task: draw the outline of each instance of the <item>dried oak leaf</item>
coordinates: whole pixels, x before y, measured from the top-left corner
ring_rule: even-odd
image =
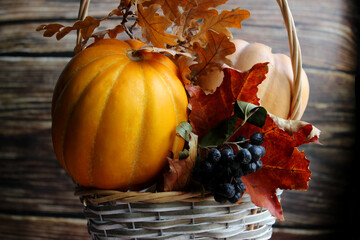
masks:
[[[264,207],[268,209],[272,215],[281,220],[284,219],[281,205],[276,195],[276,189],[291,190],[307,190],[311,172],[309,169],[309,160],[307,160],[304,152],[300,152],[297,147],[304,144],[312,142],[317,143],[320,134],[319,130],[310,124],[299,120],[286,120],[280,119],[273,115],[268,114],[265,124],[262,129],[247,123],[239,130],[238,135],[242,135],[249,138],[252,133],[257,132],[263,133],[265,140],[263,144],[266,150],[265,156],[261,159],[263,163],[263,167],[258,171],[252,174],[247,175],[241,178],[246,187],[246,192],[250,194],[252,202],[259,207]]]
[[[219,123],[233,114],[234,104],[236,100],[248,99],[252,95],[256,96],[257,90],[257,86],[266,78],[266,74],[268,71],[267,63],[260,63],[255,65],[248,71],[242,72],[229,68],[224,68],[224,78],[221,84],[213,94],[206,94],[199,86],[189,85],[185,86],[189,96],[189,104],[190,108],[189,121],[193,128],[193,132],[197,134],[200,139],[211,129]]]
[[[173,23],[167,18],[156,13],[161,6],[157,4],[153,4],[144,9],[142,5],[138,5],[137,12],[138,19],[138,23],[141,28],[143,38],[147,41],[152,43],[154,47],[165,48],[166,44],[171,45],[175,45],[178,43],[176,42],[177,36],[166,33],[166,31]]]
[[[191,73],[190,66],[194,64],[194,62],[193,58],[185,56],[180,56],[176,58],[175,61],[178,67],[182,80],[182,81],[186,86],[186,84],[190,84],[191,82],[189,78],[189,76]]]
[[[180,0],[180,3],[183,8],[182,20],[188,22],[193,19],[197,20],[207,18],[211,16],[214,16],[218,14],[217,10],[213,8],[215,8],[227,2],[229,0]]]
[[[90,16],[88,16],[83,20],[79,20],[74,23],[73,26],[69,26],[65,27],[63,25],[59,24],[45,24],[38,26],[36,30],[38,31],[45,30],[44,35],[46,37],[50,37],[57,33],[56,36],[57,40],[59,40],[73,30],[79,30],[81,34],[82,38],[86,39],[90,37],[93,33],[96,28],[100,25],[101,20],[95,18]]]
[[[180,7],[182,2],[181,1],[167,0],[150,0],[142,4],[144,6],[149,6],[155,4],[157,4],[162,7],[161,8],[165,17],[166,17],[172,21],[177,25],[181,24],[180,23],[180,19],[181,13],[179,6]]]
[[[101,20],[95,18],[91,16],[87,16],[84,20],[80,20],[76,21],[72,27],[73,29],[80,30],[81,35],[84,39],[88,38],[92,35],[94,31],[100,24]]]
[[[191,177],[191,173],[196,161],[197,153],[198,138],[195,134],[190,132],[189,151],[189,156],[184,159],[177,159],[167,158],[169,168],[164,171],[163,176],[162,190],[163,191],[175,191],[179,190],[179,191],[183,190],[187,186],[190,181]]]
[[[61,28],[65,27],[64,26],[60,24],[54,23],[56,24],[45,24],[39,25],[36,29],[36,31],[40,31],[45,30],[43,34],[44,37],[50,37],[54,35],[54,34],[59,32]]]
[[[106,33],[112,39],[117,37],[117,35],[125,31],[125,29],[123,25],[118,25],[113,28],[102,31],[100,31],[95,33],[90,37],[94,37],[96,41],[102,39],[106,36]]]
[[[194,60],[198,63],[191,66],[190,68],[192,72],[193,81],[195,81],[198,85],[204,89],[206,89],[207,82],[210,76],[217,72],[222,72],[222,66],[229,63],[229,60],[225,57],[231,54],[236,50],[234,43],[232,43],[226,35],[222,33],[217,33],[209,29],[206,33],[207,44],[203,48],[198,42],[194,42],[193,49],[196,54],[196,59]]]
[[[250,13],[246,10],[240,9],[241,8],[236,8],[231,11],[225,10],[224,10],[219,14],[214,16],[210,16],[202,21],[199,28],[199,32],[195,38],[192,40],[194,41],[198,38],[203,38],[203,34],[207,31],[209,30],[213,30],[217,32],[218,33],[224,33],[224,34],[229,37],[233,37],[231,33],[228,29],[226,29],[231,27],[240,29],[241,27],[241,22],[246,19],[250,17]]]

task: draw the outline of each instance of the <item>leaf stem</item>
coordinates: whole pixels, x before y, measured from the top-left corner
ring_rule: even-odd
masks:
[[[248,116],[246,116],[244,120],[242,122],[235,130],[232,134],[225,139],[224,143],[229,141],[239,130],[242,126],[244,126],[247,120],[248,119],[258,111],[258,109],[254,109],[256,110],[250,112]]]
[[[238,131],[245,123],[247,121],[243,121],[240,125],[241,126],[238,126],[232,134],[227,137],[224,141],[224,143],[228,142]]]

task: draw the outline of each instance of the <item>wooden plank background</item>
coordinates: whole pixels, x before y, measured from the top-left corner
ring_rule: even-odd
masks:
[[[0,185],[0,239],[73,239],[89,239],[80,201],[73,196],[73,183],[58,163],[53,153],[50,130],[50,112],[52,93],[55,83],[62,69],[72,55],[76,34],[71,34],[59,42],[54,39],[43,38],[35,29],[39,24],[56,22],[69,25],[76,19],[79,2],[75,0],[32,0],[29,4],[19,0],[0,0]],[[340,234],[345,233],[355,233],[355,217],[358,213],[355,196],[358,191],[356,169],[359,165],[355,155],[356,113],[355,77],[357,72],[358,54],[358,36],[359,14],[356,0],[321,0],[317,1],[301,0],[289,0],[296,24],[302,51],[304,68],[310,80],[310,101],[303,120],[310,122],[322,130],[321,141],[323,145],[310,145],[303,148],[311,162],[312,178],[308,192],[288,191],[281,196],[286,221],[275,223],[273,239],[344,239]],[[288,53],[288,41],[281,14],[275,0],[231,0],[221,8],[230,9],[237,6],[250,10],[252,17],[244,22],[242,30],[233,30],[234,37],[244,39],[251,42],[262,42],[272,47],[274,52]],[[100,18],[118,5],[116,0],[93,0],[88,14]],[[113,26],[115,21],[108,21],[105,26]],[[354,234],[353,239],[358,239]]]

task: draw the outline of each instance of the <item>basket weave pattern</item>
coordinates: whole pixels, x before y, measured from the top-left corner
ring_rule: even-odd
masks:
[[[80,188],[76,190],[75,195],[79,196],[84,204],[84,214],[88,221],[88,229],[92,239],[101,240],[136,239],[170,239],[174,240],[191,239],[258,239],[270,239],[272,234],[272,226],[276,220],[267,209],[259,208],[252,203],[249,195],[245,193],[238,204],[220,204],[215,201],[212,196],[207,195],[204,197],[203,193],[171,192],[156,193],[152,192],[124,192],[109,190],[93,190]],[[292,97],[291,110],[291,119],[296,119],[299,114],[301,106],[301,78],[302,64],[300,48],[292,15],[286,0],[277,0],[281,11],[288,34],[290,53],[293,71],[295,93]],[[79,19],[85,19],[91,0],[81,0],[81,5],[79,11]],[[78,31],[77,43],[81,41],[81,36]],[[278,190],[277,195],[279,199],[282,191]]]
[[[158,203],[140,202],[126,203],[114,201],[97,204],[88,202],[84,210],[85,217],[88,219],[88,230],[93,239],[204,239],[270,239],[272,232],[271,226],[275,223],[275,218],[271,215],[267,209],[259,208],[252,203],[249,195],[245,193],[241,200],[240,204],[220,204],[211,199],[199,202],[178,202]],[[278,197],[282,193],[279,190]]]

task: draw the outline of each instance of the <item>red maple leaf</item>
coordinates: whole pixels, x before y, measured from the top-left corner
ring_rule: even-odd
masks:
[[[251,98],[252,101],[259,101],[256,95],[257,91],[257,87],[262,81],[266,79],[266,74],[268,71],[267,63],[260,63],[255,65],[248,71],[242,72],[229,68],[224,68],[224,78],[222,84],[217,88],[215,92],[211,94],[207,94],[198,86],[186,85],[186,89],[190,97],[189,102],[191,109],[189,120],[193,127],[193,131],[201,138],[209,130],[225,119],[231,116],[233,113],[234,104],[237,99],[240,100]]]
[[[308,189],[308,183],[310,179],[311,172],[309,169],[309,160],[306,159],[304,152],[300,152],[296,147],[311,142],[318,143],[318,138],[320,133],[318,129],[307,123],[302,121],[293,121],[280,119],[273,115],[268,114],[265,124],[262,128],[246,123],[236,134],[249,138],[252,133],[257,132],[263,133],[265,140],[263,144],[266,150],[265,156],[261,159],[263,163],[263,167],[258,171],[252,174],[242,177],[242,180],[246,186],[246,190],[250,195],[253,203],[258,206],[267,208],[271,214],[281,220],[283,220],[283,213],[281,205],[276,195],[276,189],[291,190],[304,190]]]
[[[257,132],[263,133],[266,141],[262,144],[266,150],[266,155],[262,158],[263,166],[260,170],[254,173],[243,177],[242,179],[246,186],[246,191],[249,193],[254,204],[258,206],[267,208],[271,214],[281,220],[283,220],[283,213],[281,205],[276,195],[276,189],[306,190],[310,179],[309,160],[307,160],[304,152],[300,152],[297,147],[303,144],[313,142],[317,143],[319,137],[320,131],[310,124],[302,121],[287,120],[281,119],[269,113],[262,128],[247,123],[237,131],[233,137],[240,135],[249,138],[252,133]],[[191,112],[189,116],[189,120],[193,127],[195,133],[199,135],[199,140],[203,136],[211,129],[219,123],[233,114],[234,102],[238,100],[254,104],[259,105],[259,100],[257,96],[257,87],[265,78],[267,71],[267,64],[257,64],[247,72],[241,72],[237,70],[229,68],[224,68],[224,78],[222,83],[218,89],[212,94],[206,95],[199,87],[191,86],[186,86],[190,97],[189,102],[191,106]]]

